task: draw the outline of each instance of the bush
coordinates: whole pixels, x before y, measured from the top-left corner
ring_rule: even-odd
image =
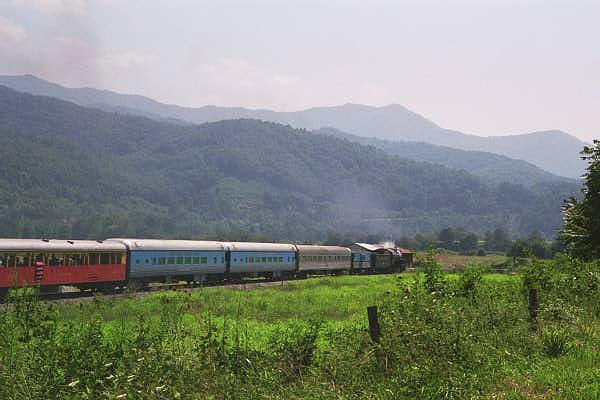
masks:
[[[478,265],[468,265],[465,270],[460,276],[457,283],[457,294],[463,297],[468,298],[475,300],[477,290],[483,278],[483,274],[486,268],[482,266]]]
[[[444,275],[438,262],[437,261],[434,251],[430,250],[425,257],[419,260],[420,268],[424,275],[424,288],[431,293],[436,293],[440,294],[444,292],[446,288],[446,282],[444,278]]]
[[[558,357],[563,355],[567,353],[571,347],[570,342],[570,337],[567,331],[563,329],[555,329],[549,328],[543,330],[542,335],[542,347],[544,354],[550,357]]]

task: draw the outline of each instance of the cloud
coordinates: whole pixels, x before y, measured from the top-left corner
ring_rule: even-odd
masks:
[[[116,70],[123,70],[141,67],[149,60],[148,56],[143,55],[131,52],[125,52],[123,53],[116,53],[106,54],[95,58],[93,61],[99,68],[106,72],[113,72]]]
[[[19,25],[0,15],[0,44],[5,43],[13,43],[21,41],[27,37],[26,32],[24,28]]]
[[[81,13],[85,12],[87,4],[86,0],[13,0],[13,3],[18,6],[27,6],[43,12],[52,13]]]
[[[301,79],[297,76],[292,74],[288,74],[273,72],[240,58],[223,58],[213,63],[200,65],[200,71],[210,76],[213,82],[218,82],[245,88],[256,88],[289,86],[297,83]]]

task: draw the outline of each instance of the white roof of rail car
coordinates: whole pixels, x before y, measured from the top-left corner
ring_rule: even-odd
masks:
[[[300,253],[305,254],[329,254],[346,255],[350,255],[351,251],[349,248],[337,246],[310,245],[296,245]]]
[[[125,251],[126,247],[122,243],[106,241],[80,240],[67,240],[45,239],[0,239],[0,251],[76,251]]]
[[[223,243],[215,241],[176,240],[148,239],[124,238],[112,238],[106,240],[111,241],[119,242],[125,245],[129,250],[146,250],[150,251],[165,250],[170,250],[174,251],[179,250],[202,251],[223,251]]]
[[[379,244],[372,244],[356,242],[356,243],[353,244],[356,245],[368,251],[369,251],[373,252],[378,250],[385,249],[385,248],[383,245]]]
[[[223,245],[232,251],[253,251],[257,252],[261,251],[266,252],[294,252],[297,250],[293,244],[271,243],[242,242],[228,242]]]

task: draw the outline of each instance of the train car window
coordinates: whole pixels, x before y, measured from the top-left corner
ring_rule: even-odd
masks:
[[[200,264],[200,257],[196,256],[194,257],[193,258],[193,264]]]
[[[100,256],[100,264],[110,264],[110,255],[106,253],[101,253]]]
[[[261,261],[262,263],[266,263],[267,262],[267,258],[265,257],[261,257]]]
[[[97,265],[99,260],[98,254],[94,253],[90,253],[88,259],[89,257],[89,264],[92,265]]]
[[[267,262],[270,263],[272,262],[272,257],[267,257]]]
[[[56,255],[54,254],[48,254],[47,257],[47,262],[49,266],[54,266],[59,265],[58,263],[58,259]]]
[[[15,265],[15,256],[11,254],[7,254],[6,256],[6,260],[5,260],[7,268],[8,267],[14,267]]]
[[[150,264],[150,261],[147,257],[145,260],[145,264],[148,265]]]
[[[201,257],[201,264],[207,264],[207,257]]]
[[[15,265],[15,258],[14,254],[6,254],[5,262],[7,267],[14,267]]]
[[[192,257],[186,257],[185,260],[185,264],[191,264],[192,262]]]
[[[0,268],[6,266],[5,261],[5,256],[2,254],[0,254]]]
[[[224,257],[221,257],[221,263],[224,263],[225,261]]]
[[[168,257],[167,264],[171,265],[175,264],[175,258],[173,257]]]
[[[279,257],[279,261],[280,263],[284,262],[284,257]]]
[[[254,263],[254,257],[249,257],[249,261],[250,263]]]
[[[176,259],[178,265],[184,264],[183,263],[184,258],[182,257],[177,257],[177,261]]]
[[[155,258],[152,258],[152,265],[156,265],[157,263],[157,258],[153,257]]]
[[[140,259],[138,259],[140,258],[136,259],[136,264],[138,264],[139,266],[140,262]]]
[[[165,265],[165,261],[166,261],[165,257],[159,257],[158,260],[158,265]]]
[[[234,258],[234,262],[237,262],[237,258]]]
[[[18,254],[16,257],[16,263],[17,267],[21,267],[30,266],[30,256],[27,254]]]
[[[217,262],[217,257],[215,257],[217,256],[213,257],[213,263],[216,264]]]

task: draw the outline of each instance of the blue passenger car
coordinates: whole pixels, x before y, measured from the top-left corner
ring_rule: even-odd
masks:
[[[273,277],[281,276],[285,273],[293,273],[296,268],[296,249],[294,245],[290,244],[264,243],[234,242],[234,243],[224,243],[225,248],[230,251],[230,268],[229,273],[233,275],[261,275],[265,273],[272,274]]]
[[[209,275],[225,274],[227,262],[222,242],[179,240],[131,239],[110,239],[119,241],[127,246],[129,252],[128,265],[129,278],[135,280],[148,281],[169,281],[177,279],[192,281],[205,281]]]

